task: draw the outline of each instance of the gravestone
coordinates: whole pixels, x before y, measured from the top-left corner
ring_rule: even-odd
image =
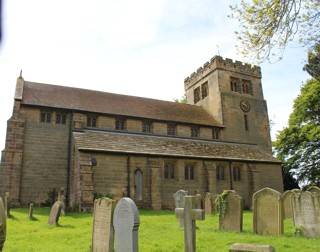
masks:
[[[296,229],[296,236],[298,231],[301,235],[308,237],[313,238],[320,238],[320,194],[307,191],[306,192],[297,190],[292,190],[293,222]]]
[[[210,192],[207,192],[205,196],[205,214],[207,215],[211,215],[213,211],[212,197]]]
[[[184,208],[177,208],[175,209],[175,213],[177,218],[182,218],[184,222],[184,242],[185,252],[195,252],[196,250],[196,226],[195,221],[198,220],[204,220],[205,218],[204,210],[200,209],[195,209],[195,196],[185,196],[185,204]]]
[[[217,196],[221,198],[219,201],[219,226],[220,230],[230,231],[237,232],[241,232],[242,230],[243,214],[243,198],[238,195],[235,191],[231,190],[227,191],[226,191],[222,194],[223,195]]]
[[[52,207],[51,210],[48,222],[48,224],[53,225],[59,224],[58,223],[62,207],[62,205],[61,201],[56,201]]]
[[[4,204],[5,206],[5,210],[6,216],[8,216],[9,218],[10,214],[10,201],[9,192],[6,192],[5,195],[5,200]]]
[[[102,198],[94,200],[93,221],[92,245],[92,252],[114,252],[114,230],[112,222],[113,222],[113,217],[116,201],[108,198]]]
[[[202,198],[201,194],[197,191],[195,195],[195,208],[198,209],[203,209],[202,204]]]
[[[1,252],[4,246],[4,243],[6,239],[6,217],[5,208],[1,196],[0,199],[0,250]]]
[[[177,192],[173,194],[173,196],[175,200],[175,208],[184,208],[185,200],[185,198],[183,198],[187,195],[187,191],[181,190],[177,191]],[[184,227],[184,223],[183,218],[178,217],[180,226],[180,228],[183,228]]]
[[[230,247],[229,252],[276,252],[275,248],[270,245],[249,244],[244,244],[236,243]]]
[[[253,196],[253,229],[254,233],[261,235],[283,235],[283,210],[282,195],[277,191],[273,189],[269,188],[265,188],[256,192]]]
[[[310,187],[309,187],[307,191],[314,193],[320,193],[320,188],[316,186],[312,186]]]
[[[30,220],[34,219],[33,218],[33,210],[34,206],[33,203],[30,203],[29,207],[29,211],[28,215]]]
[[[58,193],[58,196],[57,201],[60,201],[62,204],[61,215],[64,216],[65,216],[65,202],[64,189],[65,188],[61,187]]]
[[[288,190],[284,192],[282,198],[283,196],[283,201],[284,215],[284,219],[292,219],[292,191],[290,190]]]
[[[138,232],[140,221],[138,209],[135,203],[129,197],[125,197],[120,199],[115,208],[114,213],[114,219],[113,224],[115,232],[115,252],[138,252]]]

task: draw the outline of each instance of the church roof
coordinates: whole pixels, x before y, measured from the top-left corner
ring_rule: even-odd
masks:
[[[127,134],[111,132],[86,131],[82,133],[76,132],[73,134],[78,151],[106,152],[111,153],[139,154],[144,155],[179,157],[193,158],[212,159],[235,161],[251,161],[258,162],[281,163],[277,159],[273,157],[271,152],[259,146],[254,145],[218,142],[201,140],[164,137],[151,135],[143,135]]]
[[[98,113],[131,117],[137,117],[147,119],[195,124],[211,126],[223,126],[200,106],[191,105],[146,98],[137,97],[84,89],[36,83],[25,81],[22,100],[22,104],[65,109],[69,109],[79,111],[84,111],[94,113]]]

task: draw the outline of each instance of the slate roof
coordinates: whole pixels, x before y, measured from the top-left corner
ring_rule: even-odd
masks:
[[[240,161],[269,162],[267,163],[281,163],[272,156],[271,152],[259,146],[255,145],[217,142],[200,140],[174,138],[149,135],[140,135],[109,132],[86,131],[83,133],[75,132],[73,135],[78,151],[85,151],[102,152],[115,153],[138,154],[146,155],[180,157],[192,158],[213,159]]]
[[[223,126],[201,107],[199,106],[178,103],[146,98],[137,97],[90,90],[68,87],[44,84],[25,81],[23,93],[22,104],[75,110],[78,111],[83,111],[113,115],[127,116],[148,119],[186,123],[211,126]]]

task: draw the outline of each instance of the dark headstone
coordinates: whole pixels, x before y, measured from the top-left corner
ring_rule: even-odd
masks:
[[[33,203],[30,203],[28,217],[29,215],[29,219],[32,220],[33,218],[33,211],[34,207]]]
[[[56,201],[52,207],[51,210],[48,222],[48,224],[53,225],[59,224],[58,223],[62,207],[62,202],[60,201]]]

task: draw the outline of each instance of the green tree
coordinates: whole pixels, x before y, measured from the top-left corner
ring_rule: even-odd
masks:
[[[308,72],[311,76],[319,81],[320,81],[320,43],[318,43],[313,49],[308,52],[308,62],[304,67],[303,69]]]
[[[176,98],[175,97],[174,102],[186,104],[187,102],[186,94],[184,94],[180,99]]]
[[[283,166],[295,176],[296,176],[299,183],[304,184],[320,185],[320,82],[315,79],[310,79],[302,86],[300,95],[294,100],[293,111],[290,116],[288,126],[278,133],[277,139],[274,143],[275,150],[279,159],[285,162]]]
[[[230,17],[238,20],[240,25],[240,30],[236,32],[241,45],[238,49],[245,56],[251,60],[255,60],[259,62],[272,59],[276,57],[281,60],[285,47],[297,37],[303,46],[305,46],[309,49],[313,48],[320,40],[320,0],[314,0],[253,0],[249,1],[241,0],[240,5],[230,6],[232,13]]]

